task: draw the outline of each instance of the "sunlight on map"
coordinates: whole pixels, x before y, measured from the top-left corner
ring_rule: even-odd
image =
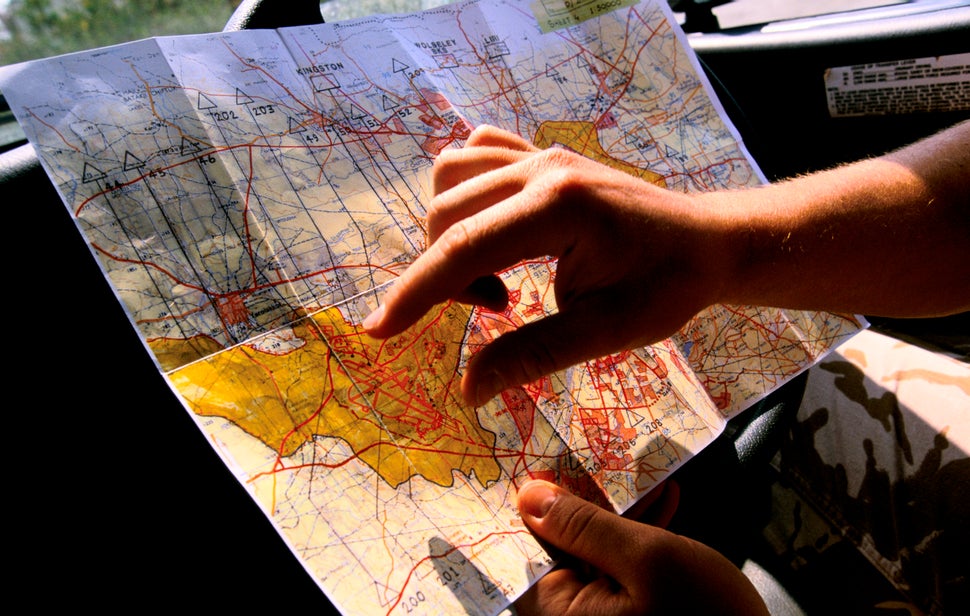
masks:
[[[517,486],[530,477],[547,478],[615,511],[624,511],[720,434],[726,421],[792,378],[865,325],[852,317],[721,305],[703,311],[675,336],[655,345],[590,361],[502,394],[478,409],[462,404],[458,385],[469,358],[491,339],[554,311],[555,260],[537,258],[500,273],[512,296],[504,313],[442,303],[404,334],[382,342],[366,336],[360,324],[394,280],[426,247],[425,208],[430,199],[429,170],[438,152],[462,146],[474,126],[492,124],[521,135],[541,147],[564,147],[673,191],[752,187],[764,181],[712,95],[666,3],[648,0],[598,16],[602,3],[512,0],[470,0],[418,13],[291,28],[160,38],[7,67],[0,74],[0,86],[87,242],[155,360],[191,416],[335,606],[347,614],[498,614],[555,563],[522,523],[513,505]]]

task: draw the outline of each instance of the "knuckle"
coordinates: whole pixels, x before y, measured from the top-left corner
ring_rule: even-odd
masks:
[[[555,148],[542,151],[535,161],[536,169],[533,175],[538,181],[538,188],[546,194],[548,203],[554,204],[560,208],[569,207],[573,204],[579,202],[587,187],[584,174],[578,166],[577,154]]]
[[[535,340],[530,337],[521,336],[510,336],[509,343],[518,337],[517,344],[507,346],[507,366],[515,375],[514,381],[521,383],[532,383],[553,372],[559,368],[559,364],[552,350],[541,340]]]
[[[429,222],[434,219],[442,217],[443,215],[448,209],[444,199],[439,195],[432,198],[428,203],[426,210],[426,216]]]
[[[433,195],[437,195],[445,191],[453,184],[453,179],[455,166],[459,163],[461,158],[460,151],[444,150],[438,154],[432,166],[431,172],[432,188]]]
[[[474,250],[477,226],[472,219],[465,218],[457,221],[449,226],[438,238],[435,242],[442,257],[446,260],[456,259],[462,253]]]
[[[558,363],[549,348],[544,345],[530,345],[529,352],[529,356],[532,360],[523,364],[523,372],[530,383],[554,371],[558,368]]]
[[[559,535],[563,543],[567,546],[575,545],[590,534],[590,530],[594,522],[596,511],[592,509],[593,505],[587,506],[581,501],[575,506],[569,507],[565,511],[561,511],[557,517]]]
[[[499,133],[498,129],[488,124],[483,124],[474,128],[466,141],[466,146],[473,146],[483,141],[493,137]]]

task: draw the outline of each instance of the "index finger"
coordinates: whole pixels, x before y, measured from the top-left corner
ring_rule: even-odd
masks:
[[[527,192],[520,192],[449,226],[443,233],[398,279],[384,297],[384,303],[364,321],[364,327],[373,337],[386,338],[399,333],[418,320],[433,306],[446,300],[464,296],[465,289],[476,279],[501,271],[527,258],[560,254],[565,241],[561,234],[548,232],[557,221],[547,208],[536,207],[536,198]]]
[[[441,152],[435,161],[433,169],[433,188],[435,196],[466,180],[499,167],[514,163],[526,156],[539,151],[537,147],[517,135],[489,125],[482,125],[474,130],[466,141],[465,147]]]
[[[483,146],[456,150],[445,150],[436,158],[432,171],[433,194],[436,198],[428,212],[429,219],[433,220],[440,212],[433,207],[435,202],[440,202],[439,196],[471,180],[481,177],[499,169],[511,166],[524,160],[532,154],[500,147]],[[512,187],[516,190],[521,189],[521,181]],[[478,184],[476,190],[485,188]],[[432,242],[437,237],[431,236]]]

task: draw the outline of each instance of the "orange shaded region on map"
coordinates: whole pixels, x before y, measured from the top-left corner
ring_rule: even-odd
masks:
[[[534,144],[542,150],[556,144],[565,146],[584,156],[613,168],[635,176],[662,187],[667,187],[663,176],[649,170],[634,165],[609,155],[602,146],[599,140],[598,130],[593,123],[581,121],[549,121],[541,124],[535,135]]]
[[[460,402],[458,365],[461,344],[469,317],[468,308],[452,303],[437,306],[417,324],[400,335],[387,340],[375,340],[345,319],[337,308],[326,309],[279,330],[174,371],[169,377],[197,415],[223,417],[262,442],[283,460],[317,437],[335,437],[347,442],[358,459],[372,468],[391,486],[397,486],[418,475],[444,487],[452,484],[454,470],[476,478],[484,485],[499,478],[500,468],[493,454],[495,436],[479,424],[475,410]]]
[[[153,354],[163,369],[168,370],[182,366],[221,351],[225,347],[212,338],[200,335],[188,339],[170,338],[160,338],[149,341],[149,345]]]

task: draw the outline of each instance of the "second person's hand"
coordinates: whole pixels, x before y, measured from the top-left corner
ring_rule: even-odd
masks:
[[[694,614],[759,616],[768,614],[765,605],[757,591],[740,570],[714,549],[683,536],[609,512],[554,485],[543,481],[530,481],[522,486],[516,499],[522,519],[539,538],[562,552],[561,565],[536,582],[515,604],[518,616],[564,615],[607,616],[665,614]]]

